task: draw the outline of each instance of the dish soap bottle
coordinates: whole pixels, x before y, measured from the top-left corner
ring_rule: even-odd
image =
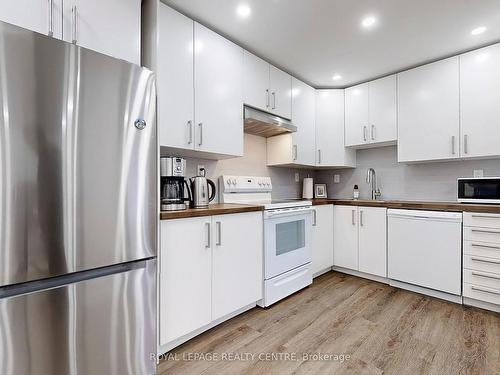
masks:
[[[354,185],[353,193],[353,197],[355,200],[359,199],[359,192],[358,185]]]

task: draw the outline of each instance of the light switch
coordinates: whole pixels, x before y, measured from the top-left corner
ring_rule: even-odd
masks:
[[[484,173],[484,170],[480,169],[481,170],[473,170],[473,176],[474,178],[483,177]]]
[[[334,183],[340,183],[340,176],[339,174],[335,174],[334,177]]]
[[[300,182],[300,177],[299,173],[295,173],[295,182]]]

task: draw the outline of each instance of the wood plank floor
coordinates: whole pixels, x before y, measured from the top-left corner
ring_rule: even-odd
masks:
[[[500,374],[500,314],[451,303],[359,278],[335,272],[329,272],[315,280],[312,286],[266,309],[255,308],[212,329],[173,350],[168,358],[161,361],[158,367],[158,374],[400,374]],[[326,358],[303,357],[303,353],[310,354],[322,353]]]

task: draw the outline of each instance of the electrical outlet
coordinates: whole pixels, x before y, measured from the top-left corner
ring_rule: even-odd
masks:
[[[295,182],[300,182],[300,177],[299,173],[295,173]]]
[[[206,170],[205,171],[205,166],[203,165],[198,165],[197,168],[197,176],[202,176]]]
[[[335,174],[334,177],[334,183],[340,183],[340,176],[339,174]]]
[[[484,170],[480,169],[481,170],[473,170],[473,177],[477,178],[479,177],[483,177],[484,173]]]

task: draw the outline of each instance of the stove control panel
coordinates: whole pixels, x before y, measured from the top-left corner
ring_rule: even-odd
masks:
[[[220,184],[219,189],[224,193],[242,193],[247,192],[264,193],[272,191],[272,183],[270,177],[239,176],[234,176],[224,175],[220,177]]]

